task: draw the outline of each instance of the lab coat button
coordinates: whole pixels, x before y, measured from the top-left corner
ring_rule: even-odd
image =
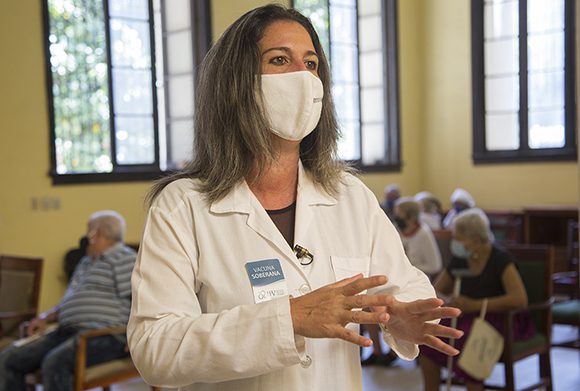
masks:
[[[303,368],[307,368],[311,366],[312,362],[312,360],[310,356],[308,355],[305,356],[307,357],[303,360],[302,360],[300,364]]]
[[[299,289],[300,293],[304,295],[305,294],[309,293],[311,290],[308,284],[302,284]]]

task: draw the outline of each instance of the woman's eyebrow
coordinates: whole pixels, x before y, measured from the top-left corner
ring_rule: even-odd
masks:
[[[292,52],[290,51],[292,50],[288,47],[287,47],[281,46],[283,47],[274,47],[266,49],[261,55],[263,55],[262,56],[271,51],[277,51],[275,50],[282,51],[288,53]],[[317,53],[315,51],[309,50],[306,52],[306,56],[314,56],[318,57]]]

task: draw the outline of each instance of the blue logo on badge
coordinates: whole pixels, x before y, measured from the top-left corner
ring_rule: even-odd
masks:
[[[252,286],[263,286],[274,283],[281,280],[284,280],[284,275],[280,263],[278,259],[267,259],[269,260],[264,260],[246,263],[245,267],[249,277]]]

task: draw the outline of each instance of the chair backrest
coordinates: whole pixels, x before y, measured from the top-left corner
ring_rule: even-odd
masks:
[[[523,217],[521,212],[510,211],[484,210],[490,222],[490,228],[494,235],[494,239],[496,243],[504,244],[508,244],[512,243],[515,244],[523,242]]]
[[[512,256],[514,260],[527,291],[529,303],[531,304],[544,301],[550,299],[553,293],[552,288],[552,278],[555,254],[555,250],[553,246],[543,245],[536,245],[513,244],[503,246]]]
[[[450,248],[450,244],[452,237],[452,231],[445,229],[438,230],[434,230],[432,231],[436,240],[442,258],[443,268],[448,266],[452,256]]]
[[[13,312],[19,313],[20,312],[31,311],[35,313],[38,307],[39,296],[43,262],[43,258],[35,258],[5,255],[0,255],[0,313]],[[2,320],[1,327],[3,331],[4,335],[18,335],[18,325],[25,319],[16,318]]]
[[[552,278],[555,255],[555,250],[553,246],[543,245],[506,245],[504,247],[512,256],[526,289],[529,304],[540,303],[545,302],[551,299],[553,292]],[[534,323],[539,330],[549,332],[548,328],[549,324],[539,311],[533,314]]]

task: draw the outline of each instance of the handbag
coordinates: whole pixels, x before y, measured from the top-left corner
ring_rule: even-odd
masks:
[[[498,362],[503,350],[504,343],[504,339],[500,333],[489,323],[484,319],[486,313],[488,300],[484,299],[479,318],[475,319],[470,333],[459,357],[458,366],[475,379],[483,380],[489,377],[496,363]]]

